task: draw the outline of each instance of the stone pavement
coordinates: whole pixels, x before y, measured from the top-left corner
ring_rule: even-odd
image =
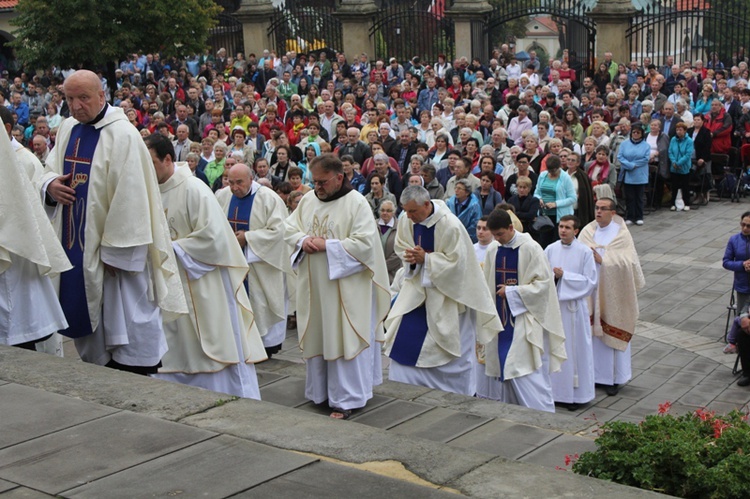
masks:
[[[727,238],[736,232],[748,202],[737,204],[721,201],[685,214],[661,210],[647,217],[644,227],[631,227],[648,283],[640,295],[641,317],[633,344],[633,380],[612,398],[599,391],[595,400],[578,411],[553,414],[386,381],[366,407],[348,422],[330,421],[327,407],[318,407],[304,399],[304,370],[294,332],[289,334],[284,351],[257,367],[264,401],[230,400],[217,394],[77,363],[73,344],[65,342],[66,360],[0,348],[0,420],[6,430],[0,437],[0,498],[60,495],[65,497],[136,496],[147,494],[259,497],[274,493],[292,496],[382,496],[382,492],[419,497],[459,492],[476,497],[518,496],[557,497],[572,493],[585,498],[605,493],[617,498],[645,493],[553,469],[564,464],[565,455],[591,450],[598,423],[612,419],[638,421],[668,400],[677,413],[704,406],[724,412],[750,403],[750,390],[737,387],[731,371],[735,357],[721,353],[732,275],[720,267]],[[86,433],[87,443],[76,438]]]

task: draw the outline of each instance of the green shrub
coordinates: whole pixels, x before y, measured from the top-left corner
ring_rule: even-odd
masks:
[[[747,414],[736,410],[724,416],[702,409],[680,416],[669,414],[669,403],[659,405],[659,414],[647,416],[641,423],[614,421],[604,423],[596,440],[597,451],[583,453],[573,464],[572,470],[576,473],[685,498],[750,498],[750,427]]]

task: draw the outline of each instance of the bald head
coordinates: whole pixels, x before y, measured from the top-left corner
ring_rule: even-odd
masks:
[[[68,77],[64,83],[64,90],[67,102],[72,116],[79,121],[83,123],[87,123],[95,119],[104,106],[106,102],[101,83],[97,75],[89,70],[79,70]]]
[[[243,198],[249,194],[252,187],[253,173],[250,167],[242,163],[238,163],[230,168],[228,174],[228,183],[233,195],[239,198]]]

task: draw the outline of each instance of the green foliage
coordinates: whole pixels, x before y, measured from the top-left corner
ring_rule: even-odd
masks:
[[[524,38],[526,34],[526,25],[530,20],[530,16],[524,14],[525,10],[530,6],[524,2],[523,6],[516,6],[514,0],[489,0],[489,2],[495,9],[499,9],[508,14],[518,16],[498,26],[494,27],[490,30],[490,41],[493,45],[498,47],[507,41],[509,37]],[[537,5],[541,2],[537,1],[532,5]]]
[[[640,423],[613,421],[602,425],[596,451],[584,453],[573,465],[573,472],[685,498],[750,498],[750,482],[747,478],[747,470],[750,466],[750,426],[747,422],[747,415],[737,410],[721,417],[703,409],[680,416],[667,415],[670,403],[660,405],[660,414],[648,416]]]
[[[55,65],[66,67],[75,67],[81,63],[88,67],[102,65],[136,51],[161,52],[165,57],[185,55],[203,51],[210,29],[217,24],[216,17],[222,9],[211,0],[56,0],[52,2],[45,0],[20,0],[16,10],[17,16],[10,23],[18,28],[14,32],[16,39],[12,44],[20,60],[30,67],[44,67]]]

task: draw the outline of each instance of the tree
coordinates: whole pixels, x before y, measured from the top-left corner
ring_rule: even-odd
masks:
[[[539,6],[539,1],[528,1],[518,2],[515,0],[489,0],[494,9],[493,14],[512,18],[501,24],[491,27],[490,32],[490,42],[495,46],[499,46],[507,42],[509,38],[523,38],[526,33],[526,26],[530,19],[530,16],[526,15],[526,11]]]
[[[114,77],[114,63],[128,54],[141,51],[161,53],[165,57],[182,56],[203,51],[210,29],[217,24],[216,16],[223,10],[211,0],[56,0],[52,2],[45,0],[20,0],[16,9],[17,17],[11,20],[11,24],[19,28],[13,33],[16,37],[12,44],[20,61],[27,67],[38,68],[53,66],[94,68],[108,65]]]

